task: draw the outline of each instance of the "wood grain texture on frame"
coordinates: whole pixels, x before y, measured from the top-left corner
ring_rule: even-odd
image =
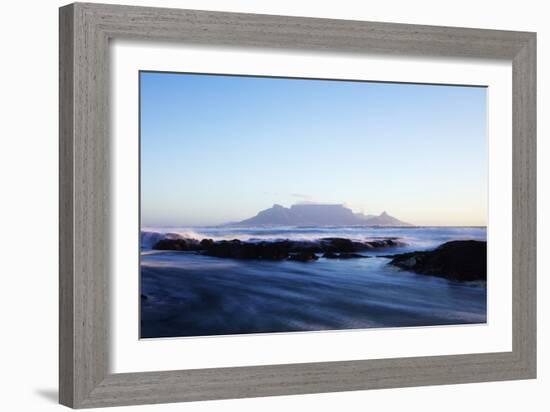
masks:
[[[536,374],[536,39],[535,33],[295,17],[77,3],[60,8],[60,346],[60,403],[75,408],[265,396],[533,378]],[[202,45],[208,44],[356,53],[373,53],[505,59],[512,62],[513,74],[513,347],[512,352],[225,368],[117,374],[109,373],[108,315],[109,295],[109,117],[109,40],[115,38],[172,41]]]

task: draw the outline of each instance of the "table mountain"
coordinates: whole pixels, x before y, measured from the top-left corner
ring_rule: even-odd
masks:
[[[297,204],[293,205],[289,208],[276,204],[269,208],[261,211],[255,216],[245,220],[238,222],[231,223],[232,226],[352,226],[356,225],[367,226],[413,226],[410,224],[402,221],[384,212],[379,215],[365,215],[361,213],[355,213],[341,204]]]

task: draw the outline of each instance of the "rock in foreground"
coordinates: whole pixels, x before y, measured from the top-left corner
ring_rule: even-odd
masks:
[[[198,241],[192,239],[188,239],[178,238],[176,239],[166,238],[160,240],[154,244],[153,249],[158,250],[163,250],[186,251],[194,251],[201,250],[201,246]]]
[[[275,260],[314,261],[318,259],[317,254],[324,254],[323,257],[331,259],[340,259],[363,258],[368,257],[357,253],[372,249],[397,247],[404,245],[396,239],[379,239],[360,242],[342,238],[324,238],[317,241],[294,241],[290,240],[251,242],[242,241],[237,239],[215,241],[211,239],[204,239],[200,241],[189,239],[180,238],[178,239],[163,239],[157,242],[152,248],[157,250],[194,251],[209,256],[222,258],[245,259]]]
[[[470,240],[466,241],[451,241],[443,244],[433,251],[414,252],[391,256],[392,258],[389,264],[418,273],[446,278],[461,281],[486,281],[487,277],[487,249],[485,241],[479,241]]]
[[[328,259],[341,259],[362,258],[367,258],[369,257],[361,254],[348,252],[335,253],[331,252],[325,252],[322,257]]]
[[[304,251],[296,253],[291,253],[288,257],[289,260],[303,262],[308,262],[318,260],[318,259],[317,255],[313,252],[307,251]]]

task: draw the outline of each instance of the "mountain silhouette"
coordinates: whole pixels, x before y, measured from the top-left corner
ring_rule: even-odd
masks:
[[[255,216],[239,222],[229,224],[235,226],[342,226],[352,226],[356,225],[367,226],[413,226],[389,215],[385,211],[379,215],[365,215],[361,213],[355,213],[341,204],[294,204],[289,208],[276,204],[269,208],[261,211]]]

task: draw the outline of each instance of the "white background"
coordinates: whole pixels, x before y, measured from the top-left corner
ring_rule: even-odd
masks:
[[[111,141],[113,169],[111,196],[111,216],[113,223],[111,242],[111,285],[115,285],[111,294],[112,373],[313,362],[507,351],[511,350],[512,183],[511,82],[511,65],[503,62],[402,57],[288,53],[283,51],[208,48],[173,45],[161,47],[141,42],[118,41],[111,45],[112,64],[111,69]],[[139,295],[138,256],[139,248],[136,223],[139,219],[138,207],[138,139],[137,82],[139,69],[207,72],[324,78],[361,79],[426,83],[487,85],[487,101],[489,164],[488,281],[487,324],[407,328],[395,328],[337,331],[318,333],[285,333],[176,339],[137,340]]]
[[[3,22],[0,26],[3,56],[0,80],[1,127],[0,172],[2,201],[0,207],[4,233],[0,238],[3,263],[1,272],[3,283],[0,292],[2,335],[0,354],[0,375],[2,379],[2,409],[13,411],[37,411],[61,409],[56,403],[57,371],[57,130],[58,107],[57,92],[57,8],[63,2],[43,1],[5,2],[2,8]],[[357,410],[414,411],[515,410],[544,411],[548,409],[550,384],[547,350],[550,332],[547,274],[550,267],[545,257],[550,234],[549,224],[543,211],[549,207],[549,189],[544,187],[550,166],[544,162],[550,154],[548,141],[541,137],[548,134],[550,120],[542,115],[549,110],[542,95],[549,93],[548,72],[550,29],[547,23],[548,15],[542,1],[470,1],[450,2],[414,0],[372,2],[339,0],[338,2],[282,0],[247,1],[243,0],[149,1],[127,1],[127,4],[205,9],[426,24],[538,31],[538,114],[539,248],[538,252],[539,370],[537,380],[327,394],[135,407],[116,410],[184,411],[255,410]]]

